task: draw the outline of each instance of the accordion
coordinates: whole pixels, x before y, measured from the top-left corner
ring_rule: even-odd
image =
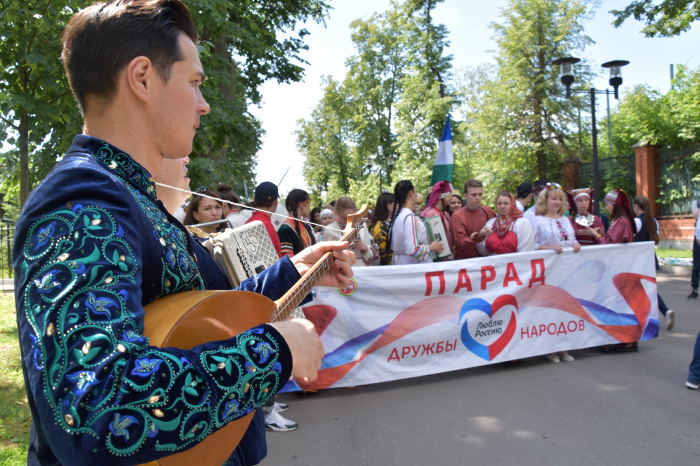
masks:
[[[223,232],[209,238],[204,244],[227,277],[232,288],[238,287],[243,280],[256,275],[277,262],[278,256],[273,244],[263,223],[259,221],[254,221],[234,229],[227,229]],[[303,312],[298,307],[291,317],[304,318]]]
[[[431,257],[435,260],[451,259],[453,258],[445,232],[444,226],[440,216],[434,216],[424,219],[427,230],[429,243],[438,240],[443,246],[443,252],[431,252]]]

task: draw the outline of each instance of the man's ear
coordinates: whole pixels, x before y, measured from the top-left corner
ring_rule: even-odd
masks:
[[[144,56],[140,56],[131,60],[127,66],[125,71],[126,77],[126,83],[132,94],[140,100],[146,101],[150,100],[150,95],[153,89],[153,79],[160,79],[150,59]]]

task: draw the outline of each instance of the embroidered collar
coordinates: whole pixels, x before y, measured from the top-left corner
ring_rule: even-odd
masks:
[[[69,154],[78,153],[86,154],[98,160],[107,167],[117,176],[127,184],[134,185],[155,198],[156,196],[156,187],[154,179],[147,170],[135,161],[126,153],[104,141],[87,135],[77,135],[74,139]]]

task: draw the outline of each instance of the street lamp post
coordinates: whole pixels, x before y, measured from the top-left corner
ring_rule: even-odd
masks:
[[[572,91],[579,93],[590,93],[590,97],[592,128],[592,161],[593,183],[594,215],[600,215],[599,171],[596,118],[595,110],[596,94],[608,94],[608,89],[599,90],[592,87],[588,90],[581,89]],[[567,98],[571,98],[571,86],[575,80],[574,69],[574,65],[581,60],[575,57],[565,57],[556,60],[552,63],[560,66],[560,81],[565,85]],[[610,76],[609,83],[613,87],[615,99],[618,99],[618,88],[623,82],[621,77],[620,68],[629,64],[629,61],[621,60],[615,60],[602,64],[602,67],[610,69]]]
[[[394,158],[390,156],[387,163],[387,180],[389,184],[389,188],[391,188],[391,174],[394,168],[395,164]]]

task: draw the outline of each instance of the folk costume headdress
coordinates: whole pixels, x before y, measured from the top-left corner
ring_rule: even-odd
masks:
[[[434,185],[433,189],[426,204],[425,211],[433,207],[437,204],[439,200],[444,199],[448,195],[452,193],[453,189],[451,185],[448,181],[440,181]]]
[[[611,191],[605,196],[604,201],[609,202],[623,209],[627,213],[628,217],[628,221],[634,234],[636,234],[636,228],[629,198],[625,191],[621,189],[616,189]]]
[[[590,201],[593,189],[591,188],[580,188],[569,191],[569,194],[574,203],[582,198],[588,198]],[[589,202],[588,213],[593,213],[593,204]]]

